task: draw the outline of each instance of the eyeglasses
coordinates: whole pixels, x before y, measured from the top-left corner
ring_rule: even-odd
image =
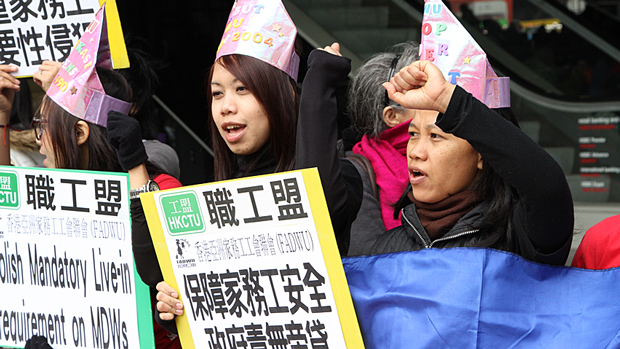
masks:
[[[39,141],[46,127],[47,121],[46,119],[37,118],[33,118],[32,121],[31,127],[34,131],[36,139],[37,140]]]
[[[387,82],[389,82],[396,72],[396,67],[401,56],[400,54],[397,54],[393,59],[391,63],[390,68],[388,73]],[[385,106],[389,106],[390,101],[389,96],[386,89],[385,96]]]

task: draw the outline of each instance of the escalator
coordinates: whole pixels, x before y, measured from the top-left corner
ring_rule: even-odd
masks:
[[[618,2],[614,6],[612,1],[588,1],[580,6],[574,6],[566,5],[556,0],[546,2],[546,6],[552,7],[554,12],[557,11],[561,13],[598,36],[611,45],[615,47],[620,47],[620,38],[617,34],[620,29],[620,17],[612,12],[614,7],[616,12],[618,12]],[[606,9],[601,6],[607,4]]]

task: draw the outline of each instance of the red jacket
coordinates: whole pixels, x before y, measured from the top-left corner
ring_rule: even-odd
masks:
[[[582,240],[572,261],[572,266],[575,267],[589,269],[606,269],[620,266],[620,215],[616,215],[603,220],[588,230]]]

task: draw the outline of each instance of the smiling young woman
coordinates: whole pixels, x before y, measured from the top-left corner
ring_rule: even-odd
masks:
[[[211,84],[212,91],[211,106],[212,116],[215,126],[228,147],[235,155],[247,155],[255,153],[267,143],[270,137],[270,122],[262,106],[251,92],[234,76],[220,64],[215,64]]]

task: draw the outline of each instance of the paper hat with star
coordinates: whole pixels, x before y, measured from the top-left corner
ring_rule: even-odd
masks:
[[[280,0],[236,0],[230,13],[224,33],[216,55],[216,60],[223,56],[233,54],[240,54],[250,56],[265,62],[285,72],[296,81],[299,67],[300,60],[294,49],[297,30]]]
[[[95,17],[71,51],[46,93],[55,102],[72,115],[95,124],[106,127],[108,112],[112,110],[128,114],[131,108],[132,104],[113,97],[106,94],[96,71],[97,67],[113,69],[108,39],[105,11],[105,3],[97,13]]]
[[[460,86],[491,108],[510,107],[510,94],[509,77],[498,77],[488,61],[486,54],[441,0],[425,0],[420,53],[420,59],[430,61],[442,71],[447,80]]]

